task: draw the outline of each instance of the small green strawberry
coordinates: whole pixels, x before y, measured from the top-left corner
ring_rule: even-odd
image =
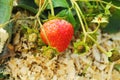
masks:
[[[71,40],[74,33],[74,30],[72,24],[66,21],[67,20],[59,19],[52,19],[54,20],[50,20],[44,23],[42,28],[41,29],[40,35],[42,39],[45,43],[50,45],[50,46],[54,47],[60,52],[61,52],[65,51],[69,44]]]

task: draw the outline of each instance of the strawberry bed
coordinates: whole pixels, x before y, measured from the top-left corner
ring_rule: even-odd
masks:
[[[0,18],[0,60],[0,80],[120,80],[120,31],[120,22],[119,24],[120,16],[120,5],[118,4],[120,1],[108,0],[18,0],[20,1],[14,0],[0,0],[0,9],[1,13]]]

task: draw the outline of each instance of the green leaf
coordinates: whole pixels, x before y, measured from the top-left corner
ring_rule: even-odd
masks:
[[[72,23],[72,24],[75,28],[76,24],[76,22],[73,14],[71,10],[72,9],[65,9],[61,11],[56,15],[59,17],[63,17],[64,18],[71,23]]]
[[[7,48],[10,41],[11,41],[12,35],[13,31],[12,33],[13,28],[13,24],[11,23],[8,24],[8,25],[3,28],[8,32],[9,36],[9,37],[4,46],[3,51],[0,55],[0,57],[5,56],[6,54],[10,54],[8,52],[8,48]]]
[[[4,28],[8,33],[10,38],[12,35],[13,23],[12,22],[10,23],[5,27]]]
[[[0,73],[0,79],[4,78],[4,77],[2,73]]]
[[[103,1],[112,2],[112,4],[117,5],[115,6],[120,6],[120,0],[105,0]]]
[[[117,10],[112,9],[111,12],[112,10],[112,16],[110,18],[109,23],[103,30],[104,32],[111,33],[115,33],[120,31],[120,9],[115,9]],[[120,7],[120,0],[105,0],[103,1],[111,2],[111,4],[115,4],[113,5]],[[109,7],[109,6],[108,5],[108,7]]]
[[[9,20],[11,16],[13,5],[13,0],[0,0],[0,24],[3,24]],[[13,26],[6,25],[5,27],[4,25],[4,29],[9,33],[9,38],[6,42],[5,46],[2,53],[4,53],[2,54],[0,54],[0,56],[3,56],[5,52],[6,53],[9,53],[5,51],[7,51],[7,45],[10,41],[10,40],[12,33],[12,28]]]
[[[23,4],[36,8],[37,7],[35,3],[34,4],[34,0],[19,0],[18,2],[18,6],[19,4]]]
[[[116,10],[112,15],[112,17],[110,17],[109,24],[102,30],[105,32],[111,33],[115,33],[120,31],[120,10]]]
[[[110,3],[106,5],[105,9],[105,13],[106,15],[110,15],[111,14],[109,9],[111,8],[111,3]]]
[[[68,8],[69,6],[66,0],[52,0],[54,8],[57,7],[61,7]]]
[[[20,7],[29,11],[36,14],[37,12],[37,7],[35,3],[34,4],[34,0],[19,0],[18,3],[17,7]]]
[[[55,8],[59,7],[64,8],[68,8],[69,6],[69,5],[66,0],[52,0],[53,7]],[[47,9],[50,9],[50,5],[49,6],[48,4]]]
[[[13,5],[13,0],[0,0],[0,23],[4,23],[10,19],[12,9]]]
[[[114,67],[116,70],[120,71],[120,64],[115,64]]]

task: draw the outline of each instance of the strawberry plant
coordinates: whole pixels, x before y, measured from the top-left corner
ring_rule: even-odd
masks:
[[[15,47],[17,47],[22,50],[20,51],[16,51],[17,53],[21,53],[21,51],[26,52],[30,50],[34,53],[34,57],[35,56],[41,55],[48,58],[49,59],[51,59],[56,56],[58,57],[64,52],[63,56],[64,55],[70,52],[71,53],[80,55],[91,52],[91,50],[95,45],[101,54],[102,52],[108,58],[109,62],[113,62],[113,63],[119,60],[120,56],[119,51],[120,50],[114,47],[110,50],[108,46],[105,50],[101,43],[98,39],[98,36],[102,33],[106,31],[107,28],[108,33],[113,32],[114,28],[115,27],[110,28],[114,25],[118,32],[120,30],[120,26],[119,20],[120,12],[119,1],[109,0],[17,0],[17,4],[13,6],[13,4],[12,6],[13,0],[1,0],[0,3],[0,18],[3,20],[0,20],[0,42],[1,42],[5,42],[0,50],[0,52],[2,55],[0,54],[0,58],[4,56],[4,54],[8,54],[8,51],[14,53],[15,50],[12,51],[7,44],[11,44]],[[17,25],[18,29],[19,37],[16,37],[14,32],[12,32],[14,24],[16,23],[16,21],[20,22],[22,23],[19,23],[23,25]],[[19,17],[22,13],[19,16],[19,10],[24,10],[22,9],[26,10],[27,18],[25,14],[24,17]],[[14,37],[17,38],[19,45],[14,44]],[[118,64],[114,66],[119,72],[120,70],[120,65]],[[83,70],[83,74],[84,76],[86,71],[89,66],[88,64],[87,64],[88,66]],[[3,34],[5,35],[6,32],[6,36],[5,40],[2,40]],[[4,78],[3,76],[5,75],[1,74],[0,73],[0,78]],[[22,22],[22,21],[26,21],[26,24]],[[18,14],[13,14],[17,12],[18,10]],[[27,20],[31,21],[27,23]],[[42,54],[37,54],[37,53],[41,53]],[[12,15],[11,17],[11,13],[13,13]],[[0,43],[0,47],[1,47],[1,43]],[[13,30],[16,31],[17,33],[17,30]]]
[[[66,48],[66,47],[62,50],[60,50],[60,45],[58,46],[52,44],[55,43],[55,39],[56,40],[56,43],[63,44],[62,42],[65,40],[63,38],[59,40],[64,40],[62,41],[57,42],[58,37],[57,38],[54,37],[55,38],[54,43],[53,41],[53,35],[52,37],[48,36],[48,33],[53,32],[51,31],[59,32],[60,31],[55,31],[55,29],[50,28],[50,30],[47,29],[50,27],[44,26],[47,23],[52,21],[52,20],[60,18],[66,20],[72,24],[75,30],[75,35],[77,31],[78,32],[79,29],[83,31],[79,34],[83,36],[80,37],[80,43],[82,42],[84,47],[89,47],[89,50],[92,45],[96,44],[100,50],[104,53],[109,56],[111,55],[111,52],[108,52],[103,49],[96,40],[97,32],[100,27],[108,24],[108,20],[111,15],[111,7],[119,9],[120,8],[108,2],[102,1],[97,1],[99,2],[93,1],[92,1],[72,0],[68,1],[64,0],[60,1],[62,0],[53,1],[55,0],[44,0],[44,3],[40,0],[39,3],[43,3],[43,4],[39,6],[38,12],[35,17],[32,17],[32,19],[35,19],[35,25],[36,25],[38,21],[39,26],[40,24],[41,32],[40,30],[41,37],[44,42],[50,46],[56,47],[60,52],[65,50]],[[91,25],[96,25],[96,28],[92,28]],[[64,29],[62,26],[61,29],[62,30],[64,31]],[[76,51],[76,49],[75,48],[75,52],[78,52],[80,51]],[[75,44],[79,42],[73,42]],[[51,42],[50,38],[52,39],[52,43]],[[38,0],[36,4],[38,5]],[[67,45],[68,47],[68,43],[66,43]],[[41,18],[41,19],[39,18],[40,16]],[[71,33],[70,31],[69,35]],[[58,32],[57,34],[57,36],[58,36]],[[70,42],[70,40],[67,41]],[[76,45],[73,46],[76,47]],[[56,26],[56,21],[55,24]],[[41,24],[44,23],[43,25]],[[53,33],[49,34],[50,35]],[[59,46],[59,50],[58,48]],[[85,44],[87,45],[84,45]],[[87,50],[88,52],[88,49]],[[86,50],[85,51],[86,53]]]
[[[40,30],[41,33],[40,34],[43,41],[44,42],[50,46],[54,47],[60,52],[64,51],[66,49],[70,42],[72,38],[73,34],[73,31],[75,34],[80,31],[79,30],[81,31],[80,35],[79,39],[80,38],[79,42],[81,43],[82,42],[84,47],[89,47],[89,50],[92,46],[92,45],[96,44],[101,51],[109,56],[112,55],[107,53],[111,53],[106,51],[99,45],[99,43],[95,40],[97,40],[96,36],[97,32],[100,27],[108,24],[108,20],[111,15],[112,7],[118,9],[120,9],[120,8],[106,1],[97,1],[95,0],[91,1],[85,0],[87,1],[81,0],[67,0],[69,1],[63,0],[56,0],[58,1],[50,0],[34,0],[34,4],[30,4],[33,6],[31,8],[28,3],[28,1],[19,1],[18,3],[18,7],[21,7],[29,10],[36,14],[34,17],[30,17],[29,19],[33,19],[35,23],[34,24],[34,28],[39,28],[39,26],[36,26],[39,24],[41,29]],[[73,42],[75,48],[75,52],[80,52],[76,50],[77,49],[75,44],[79,43],[77,42]],[[35,4],[40,8],[37,11]],[[56,32],[56,35],[52,33],[52,32]],[[67,31],[65,31],[69,28],[68,27],[71,29]],[[95,25],[95,27],[94,27],[90,25]],[[65,22],[63,25],[62,21]],[[59,27],[58,28],[58,24],[61,26]],[[56,23],[58,22],[56,21],[60,22],[60,23]],[[59,34],[61,33],[63,34],[61,35]],[[67,34],[64,34],[62,33],[66,33]],[[86,50],[82,50],[85,51],[86,53]],[[69,27],[68,25],[66,24],[69,24]],[[47,29],[51,28],[50,29],[50,30]],[[65,36],[65,38],[62,37]],[[37,13],[35,12],[38,11]],[[50,26],[52,25],[53,27]],[[65,44],[64,46],[62,45]],[[87,45],[84,45],[85,44]],[[88,49],[87,50],[88,52]]]

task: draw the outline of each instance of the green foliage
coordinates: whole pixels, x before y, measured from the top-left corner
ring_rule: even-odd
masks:
[[[116,8],[112,6],[112,8],[110,8],[110,12],[112,13],[110,19],[109,20],[109,24],[102,30],[105,32],[111,33],[115,33],[120,31],[120,8],[118,7],[117,8],[116,10]],[[120,0],[103,0],[108,2],[112,1],[111,2],[113,5],[118,6],[120,6]],[[118,10],[118,8],[119,8],[119,9]],[[107,9],[106,8],[106,10],[107,10]],[[116,24],[116,25],[115,26],[115,24]]]
[[[37,8],[36,3],[35,5],[34,0],[19,0],[18,3],[18,7],[21,3],[22,4],[33,7],[33,8]]]
[[[115,64],[114,67],[116,70],[120,72],[120,64]]]
[[[35,3],[34,4],[34,0],[19,0],[18,3],[17,7],[20,7],[29,11],[36,14],[37,12],[37,7]]]
[[[0,56],[4,56],[3,55],[8,53],[7,50],[8,52],[7,47],[7,46],[11,39],[12,33],[12,27],[13,29],[12,23],[8,23],[11,16],[13,5],[13,0],[0,0],[0,27],[2,27],[7,31],[9,35],[9,39],[7,40],[2,53],[1,52]]]
[[[110,3],[106,5],[105,10],[105,15],[110,15],[111,14],[110,9],[111,7],[111,3]]]
[[[8,20],[9,22],[9,20],[11,16],[13,5],[13,0],[0,0],[0,24],[5,24]],[[4,27],[5,31],[6,29],[9,34],[10,36],[12,33],[12,23],[10,23],[10,24],[6,26],[6,25],[1,26]]]
[[[3,79],[4,77],[3,73],[0,73],[0,79]]]
[[[103,29],[104,32],[113,33],[119,32],[120,30],[120,10],[118,10],[116,9],[112,15],[109,20],[109,24]]]
[[[58,7],[61,7],[68,8],[69,6],[66,0],[52,0],[53,4],[54,9],[55,8]]]
[[[52,0],[53,7],[55,8],[60,7],[64,8],[68,8],[69,6],[66,0]],[[47,9],[50,9],[50,6],[47,6]]]
[[[107,27],[105,28],[101,28],[106,32],[110,32],[108,33],[116,32],[120,31],[120,23],[119,25],[120,17],[119,19],[120,14],[120,10],[113,11],[115,12],[111,14],[111,7],[114,7],[111,5],[115,4],[114,5],[120,6],[119,2],[120,2],[119,0],[113,1],[115,0],[104,0],[102,1],[106,1],[109,3],[104,3],[102,4],[101,2],[97,4],[96,1],[89,1],[85,0],[87,1],[76,1],[81,9],[87,21],[88,21],[88,17],[89,19],[91,18],[91,19],[97,15],[103,13],[101,14],[108,15],[106,16],[113,15],[110,18],[109,24],[108,25],[106,24],[104,25],[104,24],[101,26],[105,26],[107,25]],[[70,0],[66,1],[68,0],[52,0],[52,2],[55,13],[59,13],[57,15],[61,17],[65,17],[66,19],[67,20],[72,23],[76,31],[77,30],[79,29],[77,24],[81,24],[76,21],[78,21],[76,17],[75,19],[76,13],[75,11],[72,11],[71,7],[74,7],[71,4]],[[37,6],[35,5],[34,0],[19,0],[18,3],[18,7],[20,7],[28,10],[34,13],[37,13],[38,9],[37,11]],[[44,16],[44,18],[47,18],[45,17],[49,15],[45,15],[43,14],[46,14],[46,12],[42,14],[41,13],[42,17]],[[49,4],[46,9],[46,10],[49,9],[50,9],[50,8]],[[89,20],[89,21],[90,22],[91,20]],[[116,25],[113,24],[118,24]]]
[[[12,9],[13,5],[13,0],[0,0],[0,23],[4,23],[10,19]]]
[[[61,11],[57,14],[57,16],[65,18],[65,19],[71,23],[73,23],[71,24],[75,27],[76,26],[76,22],[73,14],[71,10],[72,9],[65,9]]]
[[[103,1],[112,2],[112,4],[117,5],[115,6],[120,6],[119,2],[120,4],[120,0],[105,0]]]

